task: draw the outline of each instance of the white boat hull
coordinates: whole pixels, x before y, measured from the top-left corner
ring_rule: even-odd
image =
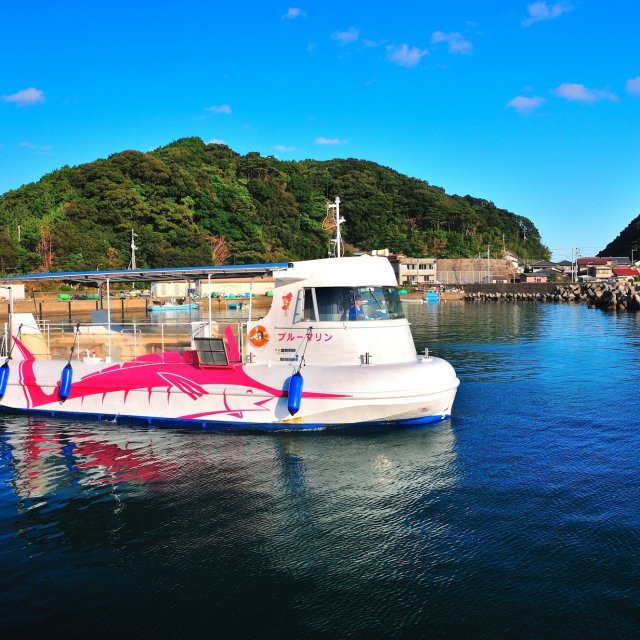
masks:
[[[14,366],[1,404],[7,409],[93,417],[101,419],[127,418],[158,424],[171,422],[208,427],[222,426],[238,428],[249,425],[265,428],[315,428],[329,426],[380,423],[418,423],[442,420],[450,415],[458,384],[454,371],[446,361],[435,358],[424,359],[411,364],[343,367],[309,366],[302,369],[304,384],[299,411],[293,416],[288,409],[288,383],[295,368],[260,365],[240,365],[230,368],[204,370],[183,361],[164,361],[156,360],[115,364],[73,362],[73,380],[68,398],[63,401],[60,397],[60,363],[53,361],[24,361]]]

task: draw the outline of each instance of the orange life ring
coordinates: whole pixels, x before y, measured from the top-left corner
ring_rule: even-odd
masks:
[[[262,325],[258,325],[251,328],[249,339],[252,344],[257,347],[261,347],[267,344],[270,338],[270,336],[266,328]]]

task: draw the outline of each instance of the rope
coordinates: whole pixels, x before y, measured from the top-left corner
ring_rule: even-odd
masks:
[[[78,322],[76,326],[76,330],[73,343],[70,351],[70,355],[68,361],[68,365],[70,365],[73,355],[79,334],[80,322]]]
[[[304,359],[306,351],[308,344],[311,340],[313,333],[313,326],[308,327],[305,337],[303,353],[299,361],[300,363],[296,372],[296,373],[300,373],[301,368],[304,363]],[[295,355],[297,356],[299,352],[303,345],[300,345],[296,351]]]
[[[5,360],[5,364],[9,362],[12,358],[12,353],[15,346],[16,342],[20,337],[21,331],[23,324],[19,324],[18,331],[16,335],[14,340],[11,340],[11,347],[8,354],[7,355]]]

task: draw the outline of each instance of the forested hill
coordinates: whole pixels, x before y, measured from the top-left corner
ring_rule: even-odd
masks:
[[[640,258],[640,215],[633,219],[623,231],[600,252],[597,256],[631,256],[633,251],[636,259]]]
[[[243,156],[220,144],[206,144],[198,138],[185,138],[148,153],[126,151],[77,167],[66,166],[0,197],[0,270],[12,272],[128,268],[132,228],[137,235],[137,267],[160,267],[290,260],[326,257],[330,239],[322,227],[328,201],[341,197],[347,253],[384,248],[414,256],[469,257],[486,253],[488,244],[495,256],[505,247],[524,258],[549,258],[548,249],[541,244],[539,233],[532,221],[496,207],[493,203],[468,196],[448,196],[442,189],[366,160],[346,160],[286,162],[252,153]]]

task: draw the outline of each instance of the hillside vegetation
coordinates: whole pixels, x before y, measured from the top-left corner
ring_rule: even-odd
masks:
[[[635,260],[640,259],[640,215],[633,219],[626,228],[597,255],[603,257],[616,256],[631,256],[633,251]]]
[[[491,248],[492,255],[498,255],[504,246],[524,258],[549,258],[535,225],[528,219],[471,196],[448,196],[442,189],[369,161],[350,159],[343,160],[286,162],[252,153],[241,155],[222,144],[206,144],[198,138],[185,138],[148,153],[126,151],[76,167],[64,167],[0,197],[0,269],[7,272],[128,268],[132,228],[137,233],[137,268],[276,261],[326,257],[330,239],[322,227],[328,201],[340,196],[345,223],[343,233],[349,252],[386,248],[413,256],[472,257]]]

